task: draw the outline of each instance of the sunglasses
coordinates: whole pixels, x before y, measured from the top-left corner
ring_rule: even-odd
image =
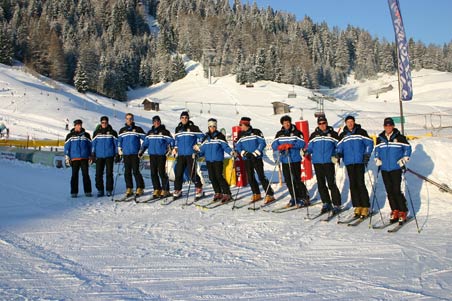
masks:
[[[107,124],[107,122],[103,121],[102,120],[101,124]]]
[[[179,118],[183,119],[187,119],[189,118],[185,116],[183,116]]]
[[[322,122],[318,123],[318,125],[325,125],[327,123],[325,122]]]

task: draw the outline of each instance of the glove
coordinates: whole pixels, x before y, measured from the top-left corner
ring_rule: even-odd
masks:
[[[138,158],[141,159],[143,157],[144,153],[144,152],[140,150],[138,154]]]
[[[258,157],[262,154],[259,150],[255,150],[252,154],[253,156],[257,158]]]
[[[197,152],[201,151],[200,150],[199,146],[196,144],[193,146],[193,150]]]
[[[114,158],[114,162],[116,163],[120,163],[121,161],[121,156],[118,154],[116,154]]]
[[[192,159],[196,160],[196,159],[198,155],[195,151],[192,155]]]
[[[397,162],[398,165],[403,168],[408,163],[409,159],[409,158],[410,157],[407,156],[403,157],[399,160]]]
[[[95,153],[92,153],[89,158],[88,161],[90,165],[93,164],[93,163],[96,159]]]
[[[118,152],[119,156],[123,156],[123,151],[121,147],[118,147]]]
[[[65,159],[66,166],[71,166],[71,161],[69,156],[67,155],[66,154]]]
[[[335,156],[331,156],[331,162],[334,164],[338,164],[339,160],[339,158]]]
[[[176,148],[174,148],[171,153],[174,157],[176,157],[178,153],[178,149]]]
[[[370,154],[364,154],[363,158],[363,162],[366,167],[367,167],[368,163],[370,159]]]
[[[231,154],[231,157],[235,158],[233,159],[237,158],[238,155],[236,151],[232,150],[234,151],[231,151],[230,156]]]
[[[300,149],[300,156],[303,157],[305,156],[306,151],[304,149]]]
[[[375,164],[378,168],[379,167],[382,165],[382,160],[378,158],[375,158]]]
[[[278,149],[278,151],[282,152],[287,150],[286,146],[288,145],[286,144],[283,144],[279,145],[277,149]]]

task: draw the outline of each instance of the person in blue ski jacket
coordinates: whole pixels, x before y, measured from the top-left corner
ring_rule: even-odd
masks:
[[[200,178],[196,171],[196,156],[193,148],[204,136],[200,129],[190,119],[188,111],[183,111],[180,116],[180,122],[175,130],[175,146],[173,149],[172,154],[177,157],[173,197],[176,198],[180,197],[182,193],[183,176],[186,169],[188,168],[189,170],[190,177],[195,184],[195,197],[199,198],[203,196],[202,183]]]
[[[137,188],[135,194],[137,196],[141,196],[144,192],[144,187],[145,187],[143,178],[139,169],[140,161],[138,154],[141,147],[141,141],[144,140],[145,134],[142,128],[138,126],[134,123],[134,115],[130,113],[127,113],[125,119],[125,126],[120,129],[118,139],[118,154],[123,158],[124,164],[124,176],[126,184],[126,196],[128,197],[133,195],[132,191],[133,187],[132,172],[134,176]]]
[[[67,165],[72,167],[71,186],[71,197],[75,198],[78,194],[79,178],[79,174],[80,168],[82,172],[84,192],[87,197],[92,197],[92,188],[89,173],[89,164],[92,159],[91,154],[92,146],[91,137],[82,126],[82,120],[78,119],[74,121],[74,127],[66,137],[64,148],[66,166]]]
[[[279,160],[282,164],[282,170],[286,185],[291,196],[291,201],[285,206],[288,208],[296,205],[297,207],[308,206],[310,203],[308,192],[306,187],[301,180],[301,165],[303,149],[305,148],[305,142],[303,139],[303,134],[292,124],[292,120],[290,116],[286,115],[281,117],[280,121],[282,128],[276,133],[274,141],[272,143],[272,148],[275,152],[279,152]]]
[[[153,195],[154,198],[162,197],[163,198],[169,196],[169,179],[166,170],[166,164],[167,156],[174,144],[174,139],[171,134],[161,122],[161,118],[157,115],[152,118],[153,126],[148,132],[140,149],[139,156],[141,158],[146,150],[148,150],[150,161],[151,178],[154,190]]]
[[[325,116],[320,116],[317,120],[317,124],[318,126],[310,136],[308,146],[305,155],[310,155],[313,163],[316,176],[318,189],[323,205],[321,213],[325,213],[329,211],[333,210],[333,214],[339,213],[341,204],[341,197],[340,192],[336,184],[335,175],[335,165],[338,161],[336,154],[336,149],[338,142],[339,136],[335,130],[330,126],[328,126],[328,122]]]
[[[236,154],[229,146],[224,135],[219,131],[217,129],[217,120],[211,117],[208,121],[208,132],[206,132],[201,145],[195,145],[194,150],[199,152],[199,157],[205,157],[209,177],[215,193],[213,201],[220,201],[224,203],[228,202],[232,200],[231,193],[229,185],[224,177],[223,172],[224,172],[223,167],[224,153],[230,154],[234,158]]]
[[[337,146],[337,154],[339,158],[343,158],[343,161],[347,169],[347,173],[349,178],[351,197],[354,210],[355,216],[363,219],[369,215],[370,202],[369,201],[369,195],[366,187],[364,178],[365,170],[369,161],[373,148],[373,141],[368,134],[360,125],[355,123],[355,118],[350,115],[345,118],[345,126],[339,137],[339,142]]]
[[[100,126],[93,132],[92,151],[94,159],[95,157],[96,167],[95,185],[98,191],[98,197],[104,196],[104,186],[103,177],[104,169],[106,169],[106,186],[107,196],[111,196],[113,189],[113,167],[115,159],[117,155],[117,141],[118,133],[110,126],[108,116],[102,116],[100,119]]]
[[[239,124],[241,130],[238,135],[235,147],[236,151],[240,154],[245,164],[245,169],[247,174],[247,178],[253,193],[251,200],[253,203],[262,199],[259,187],[254,175],[255,171],[266,194],[264,202],[269,203],[275,201],[274,192],[268,180],[265,176],[262,157],[263,157],[263,153],[266,143],[261,131],[252,127],[250,123],[251,119],[248,117],[242,117]]]
[[[410,157],[412,149],[405,136],[401,134],[399,130],[395,128],[395,124],[393,119],[388,117],[384,119],[383,125],[385,129],[378,135],[375,151],[375,162],[381,171],[391,210],[390,222],[393,223],[397,222],[402,223],[406,222],[408,210],[406,199],[401,190],[402,173]]]

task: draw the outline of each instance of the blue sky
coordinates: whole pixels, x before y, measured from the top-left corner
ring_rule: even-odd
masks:
[[[306,15],[310,16],[314,22],[319,23],[325,20],[330,27],[337,26],[342,29],[346,28],[347,24],[360,27],[381,38],[384,37],[389,40],[394,40],[394,35],[387,0],[256,0],[256,3],[261,7],[271,6],[276,10],[289,12],[295,14],[300,21]],[[452,0],[399,0],[407,37],[413,37],[416,41],[420,40],[427,44],[431,43],[440,44],[447,43],[452,41]],[[251,4],[253,0],[248,0]]]

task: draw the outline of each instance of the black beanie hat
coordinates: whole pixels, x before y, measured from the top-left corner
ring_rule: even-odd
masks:
[[[153,115],[152,122],[158,121],[159,122],[161,122],[161,120],[159,116],[158,115],[155,115],[154,117]]]
[[[110,119],[106,116],[102,116],[100,119],[101,122],[104,121],[108,122],[109,120]]]
[[[354,122],[355,120],[354,116],[350,115],[349,115],[345,118],[345,122],[347,122],[347,120],[352,119]]]
[[[76,119],[75,121],[74,119],[74,123],[73,121],[74,126],[78,124],[82,124],[82,120],[80,119]]]
[[[188,111],[183,111],[180,116],[180,118],[184,116],[187,116],[185,117],[189,118],[189,114]]]
[[[280,120],[281,125],[282,125],[284,121],[289,121],[291,124],[292,120],[291,117],[289,115],[285,115],[281,117]]]

